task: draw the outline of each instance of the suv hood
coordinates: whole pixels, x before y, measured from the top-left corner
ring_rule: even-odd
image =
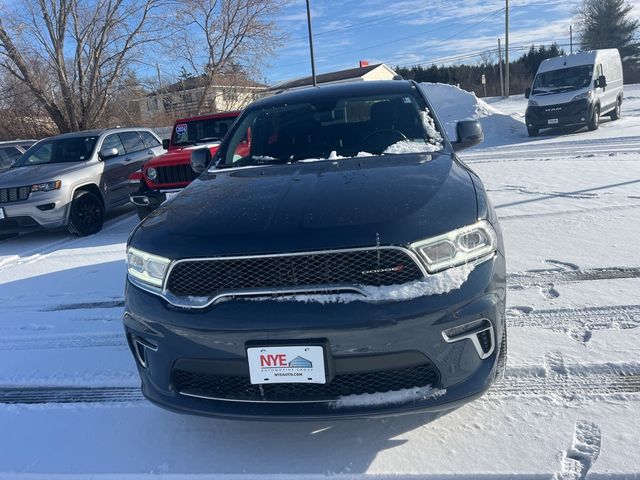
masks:
[[[212,171],[201,176],[172,200],[157,210],[138,226],[130,240],[131,246],[172,259],[222,255],[274,253],[388,245],[403,245],[476,222],[477,212],[475,191],[468,172],[447,153],[358,158]]]
[[[86,167],[86,162],[74,162],[72,163],[56,163],[30,166],[18,167],[0,172],[0,186],[3,188],[25,186],[48,181],[61,180],[64,175]]]

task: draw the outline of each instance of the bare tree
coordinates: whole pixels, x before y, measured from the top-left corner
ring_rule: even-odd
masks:
[[[272,19],[274,14],[287,2],[279,0],[183,0],[178,16],[178,21],[186,26],[182,40],[178,46],[173,42],[172,50],[176,55],[186,61],[194,72],[205,77],[205,86],[196,109],[200,114],[207,104],[210,92],[218,77],[227,76],[240,67],[246,75],[257,74],[269,55],[274,52],[284,39]]]
[[[25,86],[44,109],[61,132],[83,130],[98,125],[106,109],[114,88],[122,78],[133,57],[139,54],[144,47],[158,39],[160,15],[165,0],[24,0],[11,11],[4,12],[0,21],[0,67]]]

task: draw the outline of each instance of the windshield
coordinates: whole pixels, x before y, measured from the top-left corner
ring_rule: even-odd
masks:
[[[217,118],[196,120],[177,123],[174,127],[171,143],[175,146],[195,145],[196,144],[222,140],[233,123],[236,117],[228,117],[226,118]]]
[[[573,67],[550,71],[538,74],[536,77],[533,85],[532,94],[537,95],[566,92],[585,88],[590,86],[593,74],[593,64]]]
[[[19,167],[55,163],[61,163],[80,162],[87,161],[91,156],[97,142],[98,136],[80,136],[78,137],[62,138],[45,140],[38,143],[31,148],[17,160],[14,166]]]
[[[437,130],[433,119],[425,108],[421,108],[421,99],[405,94],[359,97],[328,100],[324,99],[314,103],[289,104],[267,109],[250,111],[234,131],[229,144],[218,167],[224,167],[317,160],[336,160],[347,157],[389,154],[431,152],[442,149],[442,137]]]

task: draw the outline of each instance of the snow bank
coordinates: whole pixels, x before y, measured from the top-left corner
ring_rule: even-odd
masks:
[[[514,143],[521,141],[527,137],[525,126],[520,114],[515,113],[511,115],[504,114],[481,99],[477,98],[474,93],[469,92],[452,85],[436,83],[422,83],[439,119],[443,124],[451,141],[455,141],[457,137],[456,128],[456,122],[466,119],[475,119],[481,122],[485,138],[482,146],[487,147]]]

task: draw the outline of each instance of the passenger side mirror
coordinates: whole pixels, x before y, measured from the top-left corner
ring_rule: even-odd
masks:
[[[205,171],[211,162],[212,158],[211,151],[207,148],[201,148],[193,151],[191,155],[191,167],[195,172],[199,174]]]
[[[170,139],[162,139],[162,147],[166,150],[168,150],[170,145]]]
[[[456,127],[457,137],[457,141],[452,144],[454,151],[458,151],[482,143],[484,139],[482,128],[479,122],[475,120],[464,120],[457,122]]]
[[[524,94],[526,99],[529,99],[531,94],[531,89],[532,88],[528,87],[525,90],[525,94]]]
[[[99,152],[99,156],[102,161],[107,160],[107,159],[115,157],[119,155],[119,152],[117,148],[105,148],[107,149],[103,149]]]

